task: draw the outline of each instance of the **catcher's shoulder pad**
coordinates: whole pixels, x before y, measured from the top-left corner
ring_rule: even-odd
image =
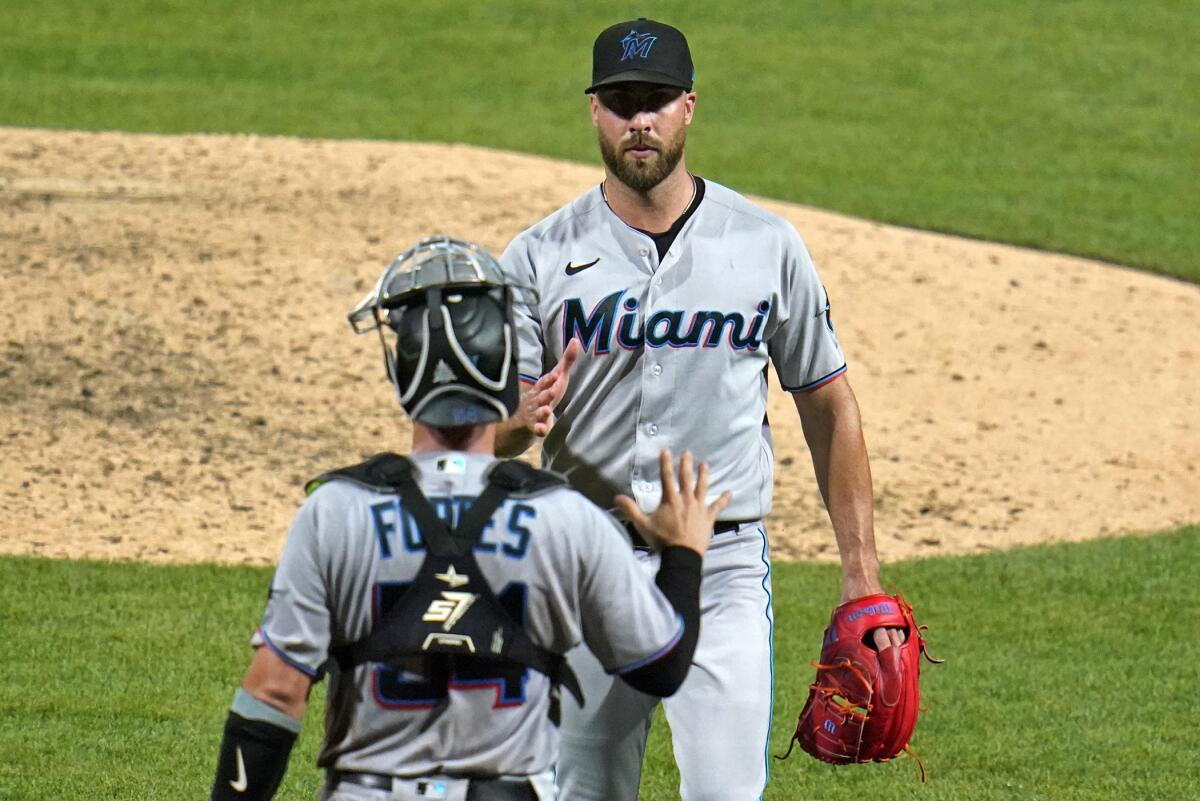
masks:
[[[387,452],[374,455],[361,463],[325,472],[305,484],[305,493],[310,495],[325,483],[336,480],[345,480],[366,488],[383,492],[392,491],[400,480],[415,476],[417,469],[407,457]],[[508,497],[521,498],[530,498],[567,485],[567,479],[560,474],[549,470],[540,470],[520,460],[501,460],[488,469],[487,480],[505,490]]]
[[[522,461],[516,459],[499,461],[490,467],[487,476],[488,482],[506,490],[509,497],[520,498],[530,498],[567,485],[567,479],[561,474],[548,470],[540,470]]]
[[[384,452],[375,455],[364,461],[357,464],[328,471],[307,482],[305,486],[305,493],[310,495],[323,485],[336,480],[344,480],[375,491],[386,492],[392,491],[400,480],[414,475],[416,469],[410,460],[394,453]]]

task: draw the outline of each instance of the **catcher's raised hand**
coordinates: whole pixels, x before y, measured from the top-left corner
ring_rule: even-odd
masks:
[[[717,516],[727,507],[733,497],[727,490],[710,504],[706,504],[709,478],[707,463],[701,462],[698,473],[694,475],[692,454],[685,450],[681,456],[677,480],[674,472],[671,452],[665,449],[660,452],[660,471],[662,486],[662,497],[659,507],[648,517],[631,497],[623,495],[616,496],[615,503],[646,540],[658,550],[675,545],[687,547],[703,555],[708,548]]]
[[[570,369],[582,352],[582,347],[577,339],[572,339],[568,344],[560,361],[522,395],[519,407],[515,414],[517,424],[539,437],[545,437],[552,424],[553,411],[564,396],[568,386]]]

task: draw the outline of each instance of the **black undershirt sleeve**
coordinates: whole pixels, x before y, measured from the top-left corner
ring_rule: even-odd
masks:
[[[666,697],[676,692],[686,676],[691,665],[699,635],[700,621],[699,597],[702,557],[691,549],[680,546],[669,546],[662,552],[660,566],[656,578],[656,585],[683,619],[684,627],[683,634],[672,649],[653,662],[622,674],[621,678],[633,688],[650,695]]]
[[[249,720],[234,712],[230,712],[226,724],[219,754],[216,777],[210,797],[212,801],[270,801],[285,773],[290,753],[297,737],[295,733],[265,721]]]

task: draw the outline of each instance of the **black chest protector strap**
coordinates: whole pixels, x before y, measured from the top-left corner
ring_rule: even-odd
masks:
[[[551,714],[557,719],[557,689],[563,686],[583,705],[581,686],[563,656],[537,646],[496,595],[481,572],[473,550],[495,511],[511,495],[529,497],[565,483],[559,476],[539,471],[519,461],[500,462],[491,469],[485,489],[462,515],[454,530],[448,527],[416,484],[412,462],[392,454],[381,454],[357,466],[324,474],[313,483],[342,479],[399,494],[404,511],[413,516],[426,547],[426,557],[415,578],[363,639],[332,651],[343,671],[367,662],[409,666],[419,663],[426,678],[448,681],[458,661],[535,669],[549,677],[554,687]]]

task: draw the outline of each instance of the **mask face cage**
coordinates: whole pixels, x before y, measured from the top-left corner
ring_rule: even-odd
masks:
[[[436,426],[483,424],[507,419],[518,403],[515,338],[510,311],[516,294],[534,297],[531,289],[510,284],[496,260],[477,245],[444,237],[426,238],[391,262],[372,292],[348,315],[355,332],[379,331],[387,372],[402,406],[414,420]]]

